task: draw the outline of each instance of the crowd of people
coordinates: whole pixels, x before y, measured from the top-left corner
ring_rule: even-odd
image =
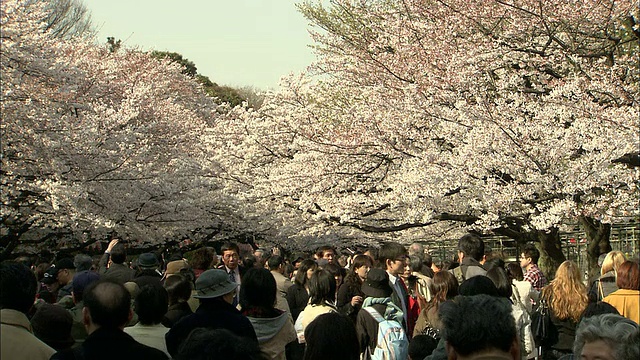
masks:
[[[493,256],[480,237],[471,233],[459,238],[455,260],[435,263],[420,242],[406,246],[391,242],[341,255],[333,246],[321,246],[316,252],[285,255],[279,247],[271,250],[258,248],[246,255],[236,243],[224,243],[219,250],[202,246],[186,258],[180,253],[168,255],[145,252],[130,263],[125,244],[113,239],[98,260],[82,253],[50,263],[25,257],[0,263],[1,359],[272,359],[276,360],[479,359],[640,359],[640,272],[637,261],[616,250],[600,256],[601,275],[586,284],[575,261],[563,261],[549,282],[538,266],[539,252],[533,244],[523,247],[518,261],[506,263],[500,256]],[[549,312],[553,336],[541,340],[532,325],[532,316],[543,307]]]

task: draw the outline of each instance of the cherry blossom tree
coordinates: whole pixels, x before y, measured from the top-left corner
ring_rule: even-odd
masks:
[[[79,37],[66,40],[53,36],[47,28],[45,2],[24,1],[2,1],[2,29],[1,74],[3,81],[1,104],[2,175],[0,184],[2,224],[2,256],[41,249],[79,249],[110,236],[118,236],[129,240],[137,247],[155,246],[189,237],[227,235],[246,225],[238,217],[232,199],[219,192],[216,165],[208,159],[215,150],[204,146],[201,137],[226,107],[213,102],[194,80],[182,74],[179,66],[168,60],[159,60],[139,50],[121,48],[115,52]]]
[[[521,1],[427,0],[334,0],[304,2],[299,8],[312,24],[318,61],[304,74],[283,79],[281,90],[268,95],[260,111],[237,110],[217,123],[216,141],[225,147],[217,159],[226,175],[225,190],[265,210],[296,221],[280,227],[281,236],[306,241],[308,236],[355,240],[392,239],[408,242],[418,239],[454,238],[469,230],[510,236],[522,242],[536,240],[550,269],[563,260],[558,235],[562,225],[582,218],[606,224],[619,219],[638,218],[639,80],[639,11],[634,1],[528,0]]]

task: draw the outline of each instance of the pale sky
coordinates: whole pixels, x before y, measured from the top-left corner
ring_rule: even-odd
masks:
[[[126,47],[139,46],[144,50],[175,51],[196,64],[198,73],[221,85],[240,86],[253,86],[260,89],[276,88],[281,77],[292,72],[296,73],[305,69],[314,59],[312,52],[308,46],[311,42],[307,21],[297,10],[294,4],[299,0],[83,0],[91,13],[93,23],[98,30],[98,39],[105,42],[108,35],[122,40]]]

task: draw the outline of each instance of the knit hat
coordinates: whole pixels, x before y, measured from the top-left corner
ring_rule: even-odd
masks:
[[[236,289],[238,285],[230,280],[229,275],[226,271],[219,269],[210,269],[202,273],[195,282],[196,295],[192,297],[200,299],[216,298],[227,294]]]
[[[366,297],[383,298],[390,297],[393,291],[389,283],[388,275],[386,271],[381,269],[377,269],[373,268],[368,272],[366,281],[362,284],[361,289]]]
[[[73,323],[73,317],[69,311],[60,306],[45,303],[40,306],[31,319],[31,325],[35,336],[56,350],[63,350],[71,347],[75,342],[71,335],[71,330]]]
[[[72,287],[73,293],[77,295],[83,293],[87,286],[94,282],[98,281],[100,279],[100,275],[94,271],[85,270],[75,274],[72,281]]]

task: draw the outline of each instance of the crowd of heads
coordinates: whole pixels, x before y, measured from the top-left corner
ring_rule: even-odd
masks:
[[[433,259],[424,244],[414,243],[407,247],[396,242],[386,242],[377,247],[340,251],[332,246],[321,246],[312,252],[287,254],[283,249],[255,248],[251,253],[232,242],[222,244],[217,251],[212,247],[201,247],[186,256],[181,254],[142,253],[131,262],[124,243],[114,243],[108,250],[109,266],[121,266],[136,272],[131,281],[117,281],[100,273],[97,260],[85,254],[34,264],[27,258],[0,263],[0,304],[2,309],[12,309],[31,316],[34,334],[55,349],[70,348],[74,342],[70,334],[74,319],[68,309],[77,304],[81,305],[82,322],[89,333],[96,328],[122,329],[133,321],[146,326],[167,324],[167,309],[196,300],[201,304],[227,303],[242,309],[244,314],[277,314],[279,288],[273,273],[278,273],[308,293],[308,305],[336,307],[336,297],[341,286],[354,286],[365,298],[388,299],[397,291],[390,282],[390,278],[404,279],[409,296],[420,298],[417,275],[428,277],[429,300],[421,299],[420,312],[435,308],[442,326],[440,335],[446,345],[446,352],[464,358],[478,352],[489,354],[495,352],[518,359],[524,356],[513,312],[518,291],[514,283],[526,281],[531,269],[536,269],[541,256],[539,249],[531,243],[523,247],[518,260],[505,262],[475,233],[460,237],[451,260]],[[559,320],[569,319],[578,324],[572,353],[594,352],[606,346],[614,358],[629,359],[639,357],[638,348],[628,345],[640,342],[637,323],[621,316],[615,307],[604,301],[590,302],[582,271],[576,262],[568,260],[560,264],[548,284],[540,293]],[[304,359],[359,359],[362,353],[354,320],[336,311],[320,315],[303,330],[306,343]],[[175,354],[174,359],[213,359],[220,355],[241,359],[261,359],[259,346],[226,329],[198,329],[188,334]],[[640,290],[640,271],[637,262],[628,260],[620,251],[611,251],[601,258],[601,275],[614,274],[617,289]],[[437,348],[439,339],[418,333],[410,343],[410,358],[423,358]],[[462,279],[452,270],[470,265],[483,267],[483,275]],[[134,281],[141,276],[156,278],[151,284]],[[241,285],[236,284],[235,271],[242,275]],[[59,333],[51,331],[54,323]]]

